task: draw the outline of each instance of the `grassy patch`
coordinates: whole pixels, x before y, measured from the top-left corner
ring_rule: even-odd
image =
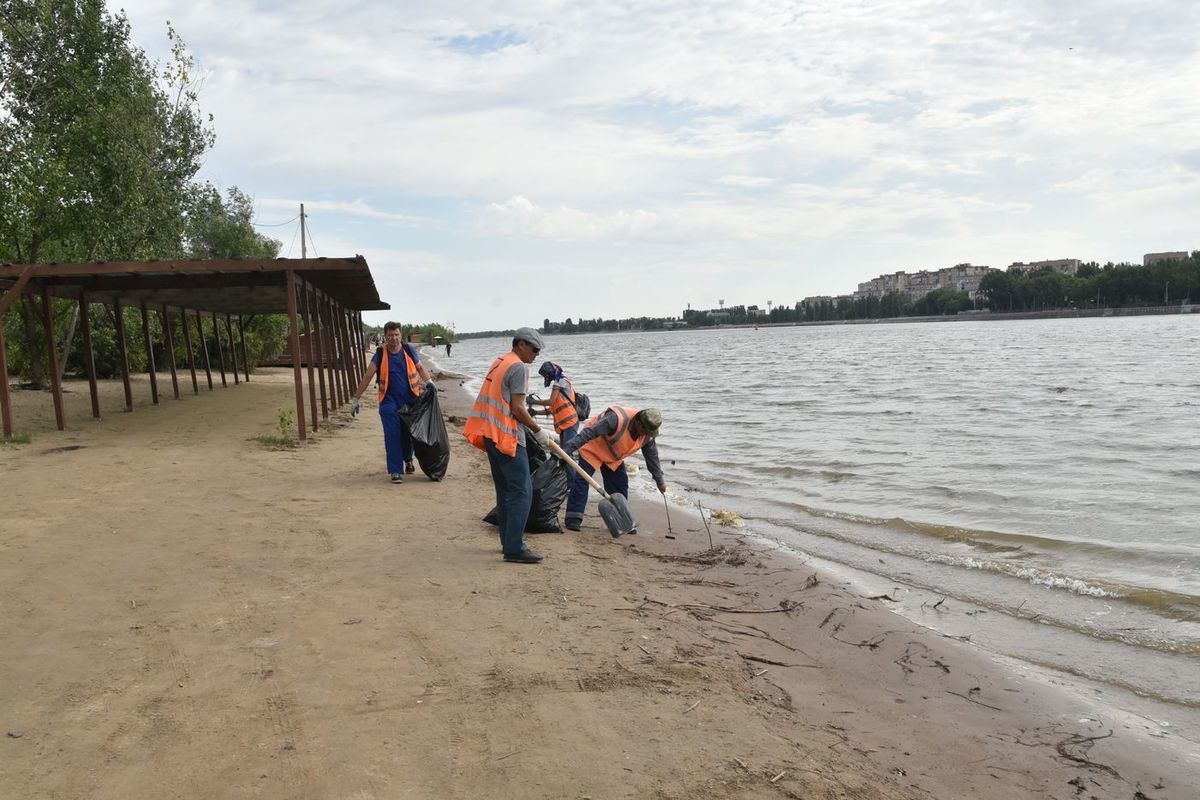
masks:
[[[0,446],[7,445],[23,445],[31,443],[31,436],[27,433],[15,431],[11,439],[0,438]]]
[[[250,441],[254,441],[261,445],[274,449],[293,449],[298,446],[298,442],[294,437],[271,434],[265,434],[251,437]]]

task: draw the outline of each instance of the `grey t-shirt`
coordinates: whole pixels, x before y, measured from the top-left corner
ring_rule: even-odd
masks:
[[[502,397],[507,402],[511,402],[512,395],[517,394],[523,395],[527,394],[528,378],[528,366],[521,361],[512,365],[505,374],[502,380]]]

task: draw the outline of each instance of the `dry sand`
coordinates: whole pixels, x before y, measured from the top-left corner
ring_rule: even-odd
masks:
[[[275,428],[276,409],[292,407],[290,371],[265,369],[248,384],[148,406],[145,380],[135,386],[139,409],[125,415],[119,384],[104,384],[105,422],[89,421],[86,384],[71,384],[68,432],[53,432],[50,398],[45,393],[16,392],[18,428],[34,434],[30,445],[0,447],[0,796],[7,798],[827,798],[1195,798],[1197,753],[1143,719],[1101,716],[1080,696],[1026,677],[971,646],[910,624],[861,592],[722,528],[714,528],[715,548],[697,518],[673,514],[677,540],[666,540],[661,507],[642,504],[640,534],[612,541],[593,510],[582,534],[530,536],[547,560],[537,567],[502,563],[495,530],[479,521],[494,501],[485,458],[464,442],[454,424],[451,472],[442,484],[411,475],[401,487],[387,483],[373,402],[356,421],[343,417],[304,449],[272,451],[248,439]],[[465,398],[447,390],[448,412],[464,414]]]

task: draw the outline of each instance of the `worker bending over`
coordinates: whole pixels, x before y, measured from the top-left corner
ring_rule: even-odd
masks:
[[[628,478],[624,465],[624,459],[641,450],[647,466],[660,492],[665,494],[666,488],[655,440],[661,425],[661,414],[657,408],[640,409],[611,406],[600,415],[586,422],[583,428],[563,449],[570,455],[579,454],[580,466],[591,476],[599,469],[602,475],[605,492],[618,493],[628,498]],[[572,482],[568,498],[565,522],[567,528],[574,531],[580,530],[587,502],[589,484],[581,478]]]

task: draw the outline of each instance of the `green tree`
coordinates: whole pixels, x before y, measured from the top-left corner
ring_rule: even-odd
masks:
[[[162,74],[131,41],[127,18],[106,12],[103,0],[0,0],[0,261],[27,263],[178,256],[190,182],[213,139],[211,120],[200,115],[191,75],[192,62],[178,36],[168,27],[174,55]],[[18,365],[37,382],[44,383],[43,354],[36,303],[27,295],[16,305],[13,338],[24,361]],[[60,304],[55,317],[63,317],[68,304]]]

